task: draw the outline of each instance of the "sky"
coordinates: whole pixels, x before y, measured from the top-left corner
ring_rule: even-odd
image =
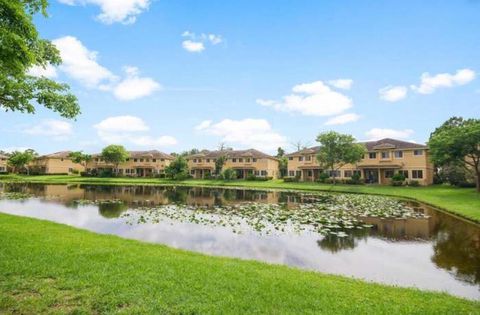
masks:
[[[82,113],[76,120],[68,120],[39,106],[35,115],[0,111],[0,149],[9,150],[32,148],[43,154],[66,150],[81,150],[94,154],[109,144],[122,144],[129,150],[157,149],[169,153],[192,149],[216,149],[221,142],[237,149],[254,148],[273,154],[279,146],[294,152],[293,142],[314,146],[317,134],[331,130],[350,134],[360,141],[389,137],[424,144],[433,130],[451,116],[480,118],[480,1],[469,0],[449,1],[336,1],[246,0],[242,1],[130,0],[50,0],[49,17],[35,16],[34,20],[42,37],[51,40],[60,51],[63,61],[62,66],[30,69],[32,75],[43,75],[68,84],[78,98]]]

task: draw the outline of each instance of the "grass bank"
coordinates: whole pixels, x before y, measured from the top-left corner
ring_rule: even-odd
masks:
[[[327,275],[256,262],[214,257],[173,249],[164,246],[123,239],[113,236],[101,235],[46,221],[0,214],[0,271],[0,313],[36,314],[41,313],[208,313],[275,313],[376,314],[380,313],[405,314],[437,314],[441,313],[470,314],[480,314],[480,303],[457,298],[444,294],[427,292],[368,283],[343,277]]]
[[[196,180],[174,181],[165,179],[145,178],[94,178],[74,176],[32,176],[0,175],[0,181],[22,181],[38,183],[55,184],[81,183],[88,184],[108,184],[113,185],[117,184],[142,185],[186,185],[190,186],[243,187],[263,189],[277,189],[296,190],[319,191],[329,191],[386,195],[404,198],[408,198],[427,203],[473,221],[480,222],[480,194],[476,193],[474,188],[460,188],[443,185],[437,185],[425,187],[401,187],[370,185],[332,185],[316,183],[285,183],[281,180],[262,181],[232,181],[208,180]]]

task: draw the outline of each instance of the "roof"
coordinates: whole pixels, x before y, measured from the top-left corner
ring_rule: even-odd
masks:
[[[214,159],[222,156],[226,156],[228,158],[242,158],[246,157],[257,158],[265,158],[278,160],[274,157],[254,149],[248,149],[246,150],[218,150],[212,151],[204,150],[199,153],[187,156],[188,159],[195,158],[210,158]]]
[[[69,158],[69,153],[70,155],[71,151],[59,151],[61,152],[56,152],[51,154],[43,155],[38,157],[39,159],[46,158]]]
[[[129,157],[132,158],[149,158],[168,159],[172,160],[175,158],[174,157],[170,155],[157,150],[150,150],[146,151],[126,151],[129,153]],[[98,157],[102,154],[99,153],[91,155],[94,157]]]
[[[371,151],[385,149],[425,149],[429,148],[425,145],[411,142],[404,141],[388,138],[377,140],[375,141],[357,142],[365,145],[368,151]],[[320,150],[321,146],[314,146],[316,147],[307,148],[285,155],[290,156],[311,154],[315,154]]]

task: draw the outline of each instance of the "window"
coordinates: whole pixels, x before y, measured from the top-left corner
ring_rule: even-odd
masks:
[[[239,163],[243,163],[243,158],[239,158]]]
[[[134,159],[134,162],[137,162],[137,159]]]
[[[385,151],[381,152],[381,158],[383,159],[387,159],[391,156],[390,155],[388,151]]]
[[[262,170],[261,172],[261,176],[267,176],[267,174],[268,174],[266,170]]]
[[[61,159],[62,163],[64,160],[62,157]]]
[[[100,160],[97,158],[95,158],[95,161],[98,162]]]
[[[403,158],[403,151],[395,151],[394,153],[394,157],[398,159],[399,158]]]
[[[152,163],[153,161],[155,164],[156,160],[157,159],[152,159]]]
[[[257,158],[253,158],[252,160],[253,162],[257,162]]]
[[[191,175],[195,175],[195,170],[191,170],[190,173]]]
[[[359,170],[354,170],[353,173],[354,175],[361,176],[361,171]]]
[[[313,174],[312,170],[308,170],[307,173],[307,174],[310,178]]]
[[[193,163],[197,163],[197,159],[193,159]]]
[[[397,173],[401,174],[406,178],[408,178],[408,170],[401,170]]]
[[[210,159],[206,159],[206,162],[209,163],[210,163]]]
[[[129,161],[131,159],[127,158],[126,161]]]
[[[385,178],[392,178],[394,174],[394,171],[392,170],[385,170]]]
[[[293,157],[288,157],[288,160],[292,161],[293,159]]]
[[[130,169],[126,169],[126,174],[130,174]]]
[[[235,158],[233,158],[232,161],[234,163],[236,163],[237,159]]]
[[[423,155],[423,150],[415,150],[413,151],[415,156],[419,156]]]
[[[295,171],[291,170],[289,172],[289,176],[291,177],[295,176]]]
[[[311,156],[306,156],[306,161],[311,161]]]
[[[144,162],[144,159],[140,159],[140,162]]]
[[[296,177],[301,177],[301,171],[296,171]]]
[[[198,163],[202,163],[202,159],[198,159]]]
[[[412,170],[412,178],[415,179],[423,179],[423,170]]]
[[[352,177],[352,171],[350,170],[345,170],[344,173],[344,177]]]
[[[254,174],[255,172],[255,176],[259,176],[260,175],[260,171],[256,170],[255,170]]]
[[[251,159],[250,158],[246,158],[246,162],[249,163],[250,163]]]
[[[68,171],[70,173],[74,172],[73,171],[73,168],[69,168]]]
[[[301,155],[298,159],[299,161],[303,161],[303,157]]]
[[[341,172],[338,170],[331,171],[333,170],[329,171],[329,176],[332,177],[339,177],[341,176]]]
[[[162,158],[162,159],[159,160],[162,162],[164,162],[166,160]]]
[[[376,159],[376,153],[374,152],[370,152],[369,155],[369,159]]]

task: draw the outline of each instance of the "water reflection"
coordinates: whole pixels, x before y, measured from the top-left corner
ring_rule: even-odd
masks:
[[[334,235],[321,236],[315,233],[305,232],[296,234],[262,235],[252,232],[236,235],[230,229],[220,226],[214,227],[185,222],[168,221],[129,226],[123,215],[131,211],[145,211],[141,208],[173,204],[193,206],[212,207],[251,202],[268,204],[279,203],[290,209],[294,209],[301,203],[309,203],[320,200],[328,201],[328,195],[318,197],[288,192],[201,188],[144,186],[47,185],[19,184],[0,184],[0,191],[30,194],[42,198],[33,200],[0,200],[0,211],[9,213],[42,218],[88,229],[101,233],[116,234],[125,237],[166,244],[175,247],[217,255],[256,259],[269,262],[287,264],[320,271],[354,276],[381,282],[445,291],[458,295],[480,299],[480,227],[426,206],[415,204],[417,210],[427,214],[429,218],[386,219],[366,217],[361,220],[372,225],[372,229],[354,229],[347,231],[345,238]],[[94,204],[82,205],[81,200],[98,201]],[[97,202],[107,200],[114,202]]]

